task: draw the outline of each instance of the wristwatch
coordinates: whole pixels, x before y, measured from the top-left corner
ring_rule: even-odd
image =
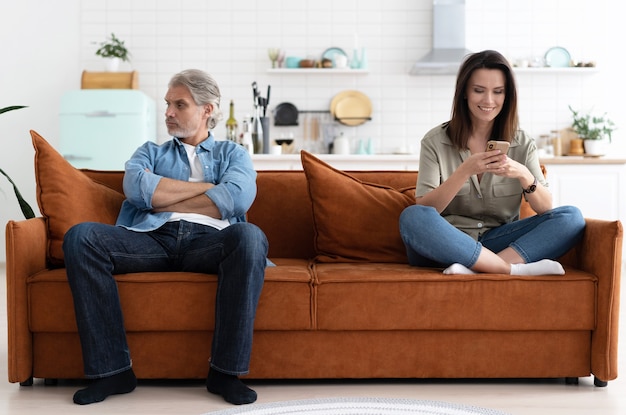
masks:
[[[538,182],[537,178],[535,177],[533,182],[528,188],[524,189],[523,190],[525,194],[529,194],[534,192],[536,189]]]

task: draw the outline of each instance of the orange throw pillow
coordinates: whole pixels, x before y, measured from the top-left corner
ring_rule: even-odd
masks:
[[[407,263],[406,250],[399,233],[399,216],[404,209],[414,203],[414,194],[415,188],[399,189],[377,184],[363,182],[348,174],[332,167],[309,153],[301,151],[301,160],[308,184],[309,194],[312,203],[315,231],[315,239],[316,259],[321,262],[370,262]]]
[[[104,185],[95,182],[68,162],[42,137],[37,132],[30,130],[35,151],[35,175],[37,187],[37,200],[40,211],[47,220],[49,244],[48,249],[48,259],[52,265],[63,265],[64,256],[62,248],[63,239],[66,232],[70,227],[78,223],[88,221],[115,224],[123,199],[124,195]]]

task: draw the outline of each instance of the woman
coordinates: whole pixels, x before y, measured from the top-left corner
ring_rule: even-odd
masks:
[[[416,195],[416,204],[405,209],[400,218],[400,231],[407,249],[410,265],[444,267],[444,274],[468,274],[479,272],[524,275],[564,274],[564,268],[555,260],[566,252],[581,238],[586,224],[578,208],[570,206],[552,208],[552,198],[541,170],[534,141],[528,134],[518,128],[517,93],[512,69],[506,59],[496,51],[488,50],[468,55],[458,72],[451,120],[430,130],[422,140]],[[507,154],[497,150],[486,150],[488,140],[506,141],[511,144]],[[519,216],[523,196],[538,215],[520,220]]]

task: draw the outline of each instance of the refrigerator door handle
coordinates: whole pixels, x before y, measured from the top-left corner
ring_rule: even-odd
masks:
[[[84,156],[69,154],[64,154],[63,156],[65,160],[70,161],[76,161],[87,160],[91,160],[94,158],[89,156]]]
[[[106,110],[102,110],[98,111],[95,111],[88,113],[85,114],[86,117],[114,117],[117,115],[114,113],[110,112]]]

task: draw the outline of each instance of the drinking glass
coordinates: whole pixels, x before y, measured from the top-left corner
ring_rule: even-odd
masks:
[[[270,59],[272,64],[272,68],[276,68],[277,66],[277,61],[279,56],[280,50],[279,48],[269,48],[268,51],[268,55]]]

